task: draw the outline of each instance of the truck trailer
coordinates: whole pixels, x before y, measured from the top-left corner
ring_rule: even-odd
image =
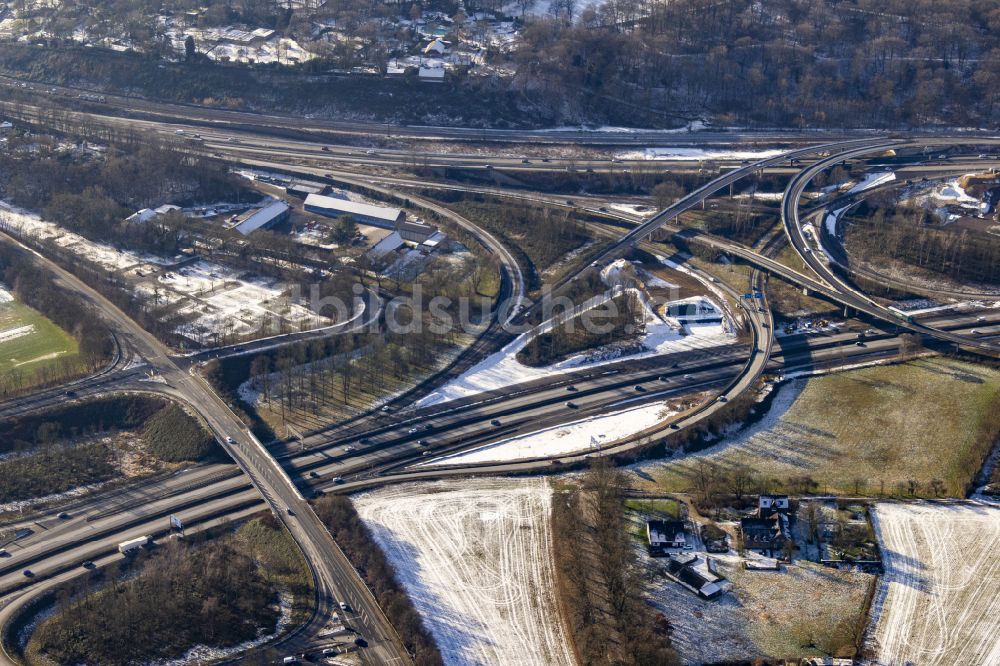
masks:
[[[150,542],[150,536],[143,536],[122,542],[118,546],[118,550],[123,554],[128,554],[136,551],[146,545]]]

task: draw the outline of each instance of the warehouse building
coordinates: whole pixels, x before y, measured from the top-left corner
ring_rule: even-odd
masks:
[[[351,216],[356,223],[390,229],[396,229],[399,224],[403,223],[406,217],[406,212],[400,209],[378,206],[317,194],[310,194],[305,198],[304,207],[306,211],[333,218],[345,216]]]
[[[415,243],[423,243],[437,233],[437,229],[419,220],[402,220],[395,227],[404,240]]]
[[[275,201],[264,207],[254,211],[242,217],[242,219],[238,218],[234,227],[236,231],[245,236],[257,230],[270,228],[288,219],[290,212],[290,206],[285,201]]]

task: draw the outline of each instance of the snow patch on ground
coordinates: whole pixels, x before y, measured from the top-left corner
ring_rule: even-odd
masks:
[[[760,160],[781,155],[784,150],[718,150],[695,148],[673,147],[654,147],[636,151],[621,152],[616,155],[617,159],[632,160],[689,160],[693,161],[706,160]]]
[[[446,665],[517,664],[521,666],[543,666],[575,663],[564,630],[554,592],[554,569],[550,548],[550,511],[552,490],[544,479],[470,479],[454,482],[404,485],[386,488],[356,496],[354,500],[358,513],[395,569],[400,580],[438,645]]]
[[[824,221],[826,231],[831,237],[836,237],[837,227],[838,221],[841,216],[850,206],[845,206],[827,214]]]
[[[848,190],[847,194],[856,194],[873,188],[886,183],[894,181],[896,177],[894,171],[885,171],[887,172],[870,173],[866,174],[863,179]]]
[[[597,416],[504,440],[475,449],[444,457],[421,466],[430,466],[519,460],[564,455],[599,449],[611,443],[657,425],[676,413],[668,409],[663,403],[658,402],[601,416]]]
[[[34,324],[29,324],[0,332],[0,343],[5,343],[33,333],[35,329]]]
[[[674,457],[666,461],[640,462],[628,468],[638,475],[645,477],[647,473],[659,467],[670,465],[683,458],[711,458],[733,448],[754,452],[766,453],[773,457],[774,453],[773,442],[782,423],[782,418],[788,411],[801,394],[808,381],[803,378],[783,383],[777,390],[771,405],[761,419],[748,428],[724,437],[719,443],[691,454]]]
[[[173,312],[184,316],[187,321],[176,328],[177,332],[203,342],[212,342],[214,334],[226,333],[247,336],[279,326],[281,321],[287,322],[294,330],[315,328],[332,324],[331,319],[316,316],[308,308],[285,297],[285,286],[275,279],[250,276],[213,262],[200,260],[171,272],[162,270],[176,260],[144,253],[125,251],[92,241],[28,212],[0,202],[0,226],[13,231],[16,235],[51,242],[110,272],[127,272],[146,281],[136,286],[137,293],[153,300],[157,306],[175,305]]]
[[[421,399],[416,406],[425,407],[487,391],[499,389],[519,383],[555,376],[586,367],[596,367],[621,359],[621,350],[589,350],[554,364],[542,367],[528,367],[518,361],[515,356],[532,338],[527,334],[522,334],[503,348],[480,362],[457,378]],[[655,315],[646,322],[644,335],[640,339],[644,351],[628,355],[634,359],[730,344],[734,339],[724,323],[689,324],[679,329]],[[722,310],[705,297],[695,297],[714,309],[721,314]]]
[[[1000,559],[996,554],[996,544],[1000,538],[1000,509],[976,503],[947,504],[918,502],[911,504],[881,503],[871,513],[881,548],[885,570],[872,608],[870,640],[877,656],[873,663],[881,666],[973,664],[1000,664],[1000,596],[995,592],[1000,581]]]

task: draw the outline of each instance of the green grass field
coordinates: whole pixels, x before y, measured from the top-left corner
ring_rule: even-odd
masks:
[[[778,480],[788,486],[791,478],[809,476],[818,483],[818,491],[842,494],[891,495],[910,496],[909,480],[917,481],[916,496],[936,496],[931,480],[940,479],[942,495],[963,496],[980,468],[1000,427],[1000,371],[944,358],[935,358],[898,365],[866,368],[802,380],[782,388],[764,420],[704,452],[674,461],[643,466],[646,478],[639,486],[672,493],[691,489],[698,459],[703,457],[718,464],[723,471],[745,465],[762,477]]]
[[[47,374],[51,378],[76,372],[82,369],[82,361],[78,352],[78,345],[74,338],[36,311],[18,302],[0,303],[0,381],[9,380],[20,374],[22,386],[39,382],[39,378]],[[29,333],[4,341],[4,333],[28,326],[34,327]]]

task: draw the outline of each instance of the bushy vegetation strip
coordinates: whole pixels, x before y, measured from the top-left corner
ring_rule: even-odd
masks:
[[[329,495],[316,502],[315,507],[318,515],[327,527],[333,537],[374,595],[378,603],[398,633],[408,651],[413,655],[415,666],[436,666],[444,663],[433,639],[396,576],[392,566],[374,541],[348,497]]]

